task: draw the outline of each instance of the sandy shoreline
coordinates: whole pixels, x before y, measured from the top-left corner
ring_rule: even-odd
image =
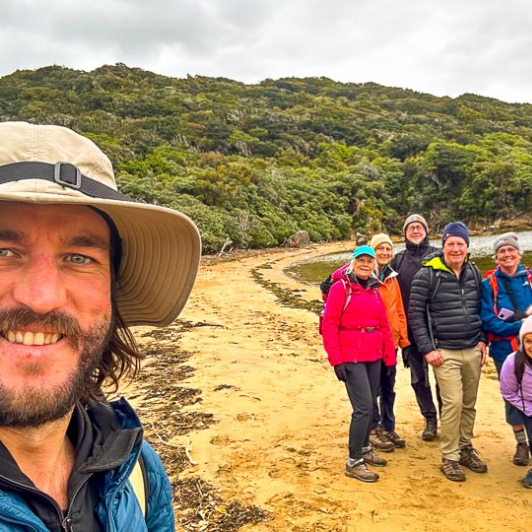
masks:
[[[178,340],[178,347],[193,354],[187,363],[196,369],[184,384],[202,390],[202,401],[188,407],[191,411],[212,414],[217,422],[204,430],[195,430],[172,439],[173,444],[190,446],[190,455],[197,464],[180,474],[184,477],[199,477],[218,487],[225,500],[236,500],[271,511],[272,520],[247,526],[240,530],[269,531],[353,531],[378,530],[447,531],[451,530],[518,531],[530,529],[532,494],[517,483],[528,469],[511,465],[514,443],[509,427],[504,422],[503,408],[493,366],[485,367],[478,401],[475,445],[489,465],[489,473],[482,475],[467,472],[467,482],[460,484],[448,482],[438,470],[440,458],[438,442],[424,443],[420,437],[423,424],[409,381],[409,375],[400,362],[398,369],[396,414],[398,432],[407,439],[407,447],[385,455],[390,465],[378,471],[382,479],[376,484],[364,484],[343,475],[350,409],[345,390],[337,380],[327,361],[317,330],[317,316],[310,311],[283,306],[271,292],[257,283],[251,272],[259,266],[262,277],[310,300],[319,299],[318,289],[300,284],[283,274],[282,269],[296,260],[329,252],[350,250],[350,243],[338,243],[303,249],[261,254],[233,261],[203,265],[195,289],[180,319],[211,324],[186,330]]]

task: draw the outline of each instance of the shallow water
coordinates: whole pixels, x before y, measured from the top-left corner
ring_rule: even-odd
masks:
[[[300,281],[310,284],[317,285],[338,268],[350,260],[351,252],[346,253],[335,253],[309,259],[295,263],[285,270],[286,273]],[[488,236],[472,236],[470,240],[470,254],[471,258],[477,265],[483,274],[487,271],[495,267],[493,256],[493,245],[496,235]],[[532,265],[532,231],[527,231],[523,232],[517,232],[521,249],[523,253],[522,263],[526,265]],[[393,246],[396,253],[404,249],[404,244]],[[431,244],[438,247],[442,245],[440,240],[431,240]]]

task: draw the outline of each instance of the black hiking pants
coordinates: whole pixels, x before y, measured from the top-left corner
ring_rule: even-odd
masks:
[[[349,431],[349,457],[352,459],[358,459],[362,458],[363,448],[369,446],[369,438],[370,430],[373,414],[373,406],[379,387],[382,361],[380,360],[372,362],[347,363],[348,375],[348,379],[345,385],[351,405],[353,409]]]
[[[376,400],[374,401],[373,412],[373,417],[371,427],[372,430],[380,423],[387,432],[395,431],[395,422],[394,407],[396,395],[395,390],[396,370],[396,366],[386,367],[383,361],[381,361],[381,368],[380,385]]]

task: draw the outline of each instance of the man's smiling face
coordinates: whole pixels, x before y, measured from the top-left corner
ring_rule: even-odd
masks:
[[[54,205],[40,205],[0,202],[0,426],[34,426],[62,417],[70,411],[79,393],[99,362],[102,351],[108,343],[112,311],[111,305],[110,233],[106,221],[86,206]]]

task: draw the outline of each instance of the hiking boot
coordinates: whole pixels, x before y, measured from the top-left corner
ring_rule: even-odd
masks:
[[[363,458],[356,461],[350,465],[350,460],[348,460],[346,464],[345,475],[352,478],[355,478],[363,482],[370,483],[375,482],[379,479],[379,475],[369,470]]]
[[[377,455],[377,454],[371,447],[367,450],[363,450],[363,458],[366,463],[373,466],[378,467],[383,467],[387,465],[387,460]]]
[[[532,487],[532,469],[530,470],[529,470],[526,476],[520,481],[523,487],[531,489]]]
[[[390,431],[388,432],[384,432],[384,434],[387,438],[387,439],[393,443],[396,448],[403,448],[407,445],[405,439],[401,438],[395,431]]]
[[[478,451],[471,446],[473,445],[469,445],[460,449],[460,455],[459,464],[468,467],[472,471],[478,473],[485,473],[488,469],[487,464],[480,459]]]
[[[440,469],[448,480],[456,482],[462,482],[466,480],[466,476],[460,466],[459,462],[455,460],[451,460],[443,458],[441,464]]]
[[[395,447],[394,443],[388,439],[382,427],[378,425],[375,429],[371,430],[370,435],[370,442],[372,446],[384,452],[390,452],[394,451]]]
[[[434,441],[437,437],[437,422],[435,418],[426,418],[426,425],[424,430],[422,434],[422,439],[425,441]]]
[[[516,451],[513,457],[513,464],[520,466],[528,466],[530,462],[529,457],[530,459],[530,454],[528,445],[524,442],[518,443],[516,447]]]

